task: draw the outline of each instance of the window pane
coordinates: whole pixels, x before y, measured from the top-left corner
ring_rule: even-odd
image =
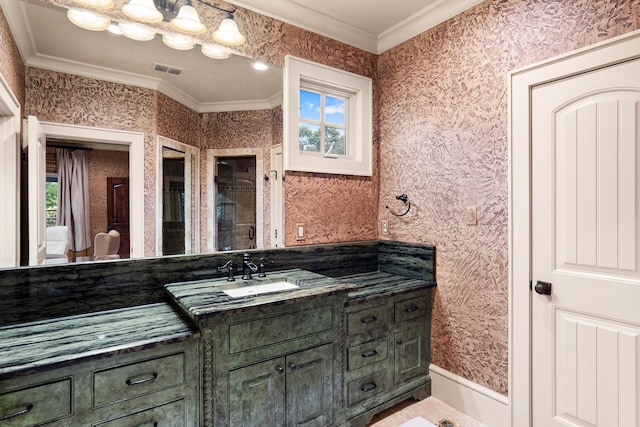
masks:
[[[331,127],[325,127],[325,154],[346,155],[345,138],[345,130]]]
[[[320,126],[306,123],[300,123],[299,128],[299,146],[300,151],[320,152]]]
[[[300,119],[306,119],[311,120],[319,122],[321,119],[320,113],[321,101],[321,94],[304,90],[300,90]]]
[[[341,125],[345,125],[345,111],[346,99],[334,97],[326,95],[325,98],[325,122],[330,123]]]

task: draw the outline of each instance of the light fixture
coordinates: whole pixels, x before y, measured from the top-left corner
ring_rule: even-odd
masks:
[[[119,27],[119,24],[115,23],[111,23],[106,30],[113,34],[118,35],[122,35],[122,32]]]
[[[163,19],[163,14],[157,10],[153,0],[130,0],[128,3],[122,6],[122,12],[127,16],[132,19],[148,23],[152,23],[161,22]]]
[[[262,62],[258,61],[254,62],[253,61],[252,67],[256,70],[260,71],[264,71],[268,69],[269,68],[268,65]]]
[[[123,22],[118,24],[119,29],[124,36],[133,40],[140,41],[148,41],[153,39],[156,34],[155,30],[145,25],[138,23],[127,22]]]
[[[192,49],[195,45],[195,40],[188,36],[180,34],[171,33],[167,33],[163,35],[162,42],[163,40],[164,44],[171,48],[178,50],[188,50]]]
[[[67,11],[67,17],[72,23],[84,29],[94,31],[104,31],[110,26],[110,19],[88,10],[72,8]]]
[[[180,8],[177,16],[169,22],[173,29],[190,34],[200,34],[206,32],[206,26],[200,21],[197,10],[193,6],[190,0],[185,0],[185,3]]]
[[[230,57],[231,53],[230,49],[219,45],[211,44],[202,45],[202,53],[206,56],[213,59],[226,59]]]
[[[243,44],[246,40],[245,36],[241,34],[231,12],[228,12],[226,17],[222,21],[218,29],[213,34],[213,39],[218,42],[221,43],[234,46]]]
[[[113,0],[75,0],[81,5],[87,7],[99,9],[106,9],[110,8],[114,6]]]

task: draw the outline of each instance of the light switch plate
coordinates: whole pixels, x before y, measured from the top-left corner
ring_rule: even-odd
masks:
[[[296,240],[300,241],[305,240],[305,224],[303,223],[297,223],[296,226]]]
[[[389,234],[389,230],[388,221],[384,220],[385,221],[381,221],[381,232],[383,235],[387,235]]]
[[[468,206],[464,209],[466,209],[466,224],[470,226],[477,226],[478,219],[477,216],[477,207],[475,206]]]

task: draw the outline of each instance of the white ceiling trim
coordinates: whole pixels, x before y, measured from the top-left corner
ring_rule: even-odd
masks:
[[[2,7],[10,29],[16,40],[16,44],[24,62],[36,53],[35,44],[33,36],[27,23],[26,13],[24,5],[22,2],[12,1],[1,1],[0,6]],[[11,18],[15,16],[15,20]]]
[[[284,0],[269,0],[269,12],[246,4],[241,1],[232,1],[235,5],[255,12],[287,23],[353,46],[373,53],[377,53],[378,38],[374,34],[355,28],[346,22],[338,20],[292,1]],[[329,28],[331,32],[321,30],[324,28]]]
[[[201,103],[199,111],[201,113],[211,113],[220,112],[241,111],[264,110],[272,109],[282,104],[282,92],[280,92],[267,99],[261,100],[235,101],[231,102]]]
[[[446,0],[437,0],[432,4],[401,22],[397,24],[380,34],[378,39],[377,50],[378,54],[390,49],[451,18],[476,5],[483,2],[485,0],[460,0],[456,1]]]

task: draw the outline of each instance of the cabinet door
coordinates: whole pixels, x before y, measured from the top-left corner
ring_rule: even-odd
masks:
[[[394,338],[394,383],[397,384],[414,378],[420,375],[427,374],[428,370],[427,359],[427,335],[424,327],[419,326],[407,330],[396,332]]]
[[[285,358],[283,357],[230,371],[230,425],[234,426],[251,427],[285,426]]]
[[[287,386],[286,391],[287,413],[287,427],[297,426],[314,427],[331,426],[333,422],[333,351],[331,343],[321,346],[289,355],[286,360],[287,366]]]

